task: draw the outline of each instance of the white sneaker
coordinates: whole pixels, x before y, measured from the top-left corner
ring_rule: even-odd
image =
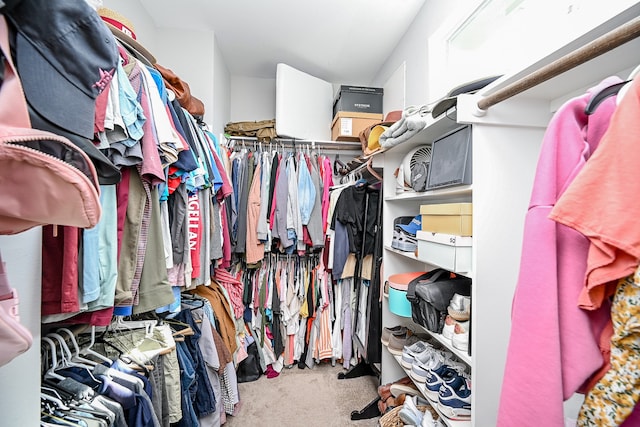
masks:
[[[422,420],[420,427],[433,427],[437,426],[436,422],[438,421],[434,420],[433,416],[431,412],[427,410],[424,414]]]
[[[465,321],[469,320],[470,314],[471,297],[465,296],[455,293],[452,298],[447,309],[450,316],[454,319],[458,321]]]
[[[462,322],[464,323],[459,323],[455,325],[454,332],[452,339],[452,345],[457,349],[464,351],[468,351],[469,339],[468,322]]]
[[[453,337],[455,326],[457,322],[449,315],[447,315],[445,319],[445,322],[442,333],[443,337],[449,340]]]
[[[398,415],[402,421],[406,425],[411,425],[420,426],[424,415],[417,407],[414,399],[418,398],[414,396],[406,398],[403,405],[402,409],[399,411]]]

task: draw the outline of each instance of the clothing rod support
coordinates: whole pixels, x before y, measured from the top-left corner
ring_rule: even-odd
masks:
[[[640,36],[640,16],[601,36],[587,44],[511,84],[480,100],[477,104],[478,109],[483,111],[499,103],[546,81],[620,46]]]

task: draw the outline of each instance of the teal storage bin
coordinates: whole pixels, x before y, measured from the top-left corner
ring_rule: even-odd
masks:
[[[389,307],[391,312],[399,316],[403,317],[412,318],[412,313],[411,304],[406,296],[408,286],[411,281],[425,273],[424,271],[419,271],[417,272],[408,272],[391,275],[388,279],[389,288]]]
[[[411,306],[410,302],[406,299],[406,290],[399,290],[389,286],[389,308],[391,312],[399,316],[403,317],[412,318]]]

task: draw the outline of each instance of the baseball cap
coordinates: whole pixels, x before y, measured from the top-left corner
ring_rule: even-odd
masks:
[[[422,225],[421,221],[422,217],[421,215],[417,215],[412,219],[410,223],[406,224],[400,224],[396,225],[396,227],[401,229],[407,233],[408,234],[415,236],[417,233],[417,231],[421,230]]]
[[[93,139],[95,113],[95,99],[109,84],[114,75],[118,57],[116,41],[93,8],[84,1],[72,0],[30,0],[21,2],[5,13],[15,29],[15,53],[16,65],[28,104],[41,116],[58,127],[88,139]]]

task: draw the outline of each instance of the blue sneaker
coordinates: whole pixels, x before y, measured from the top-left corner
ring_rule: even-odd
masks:
[[[458,373],[454,368],[447,364],[443,364],[435,369],[426,371],[425,376],[425,397],[437,404],[439,397],[439,392],[440,388],[444,382],[453,380]]]
[[[445,417],[454,420],[469,420],[471,416],[471,389],[469,380],[463,376],[456,374],[452,380],[443,382],[439,390],[438,408]]]

